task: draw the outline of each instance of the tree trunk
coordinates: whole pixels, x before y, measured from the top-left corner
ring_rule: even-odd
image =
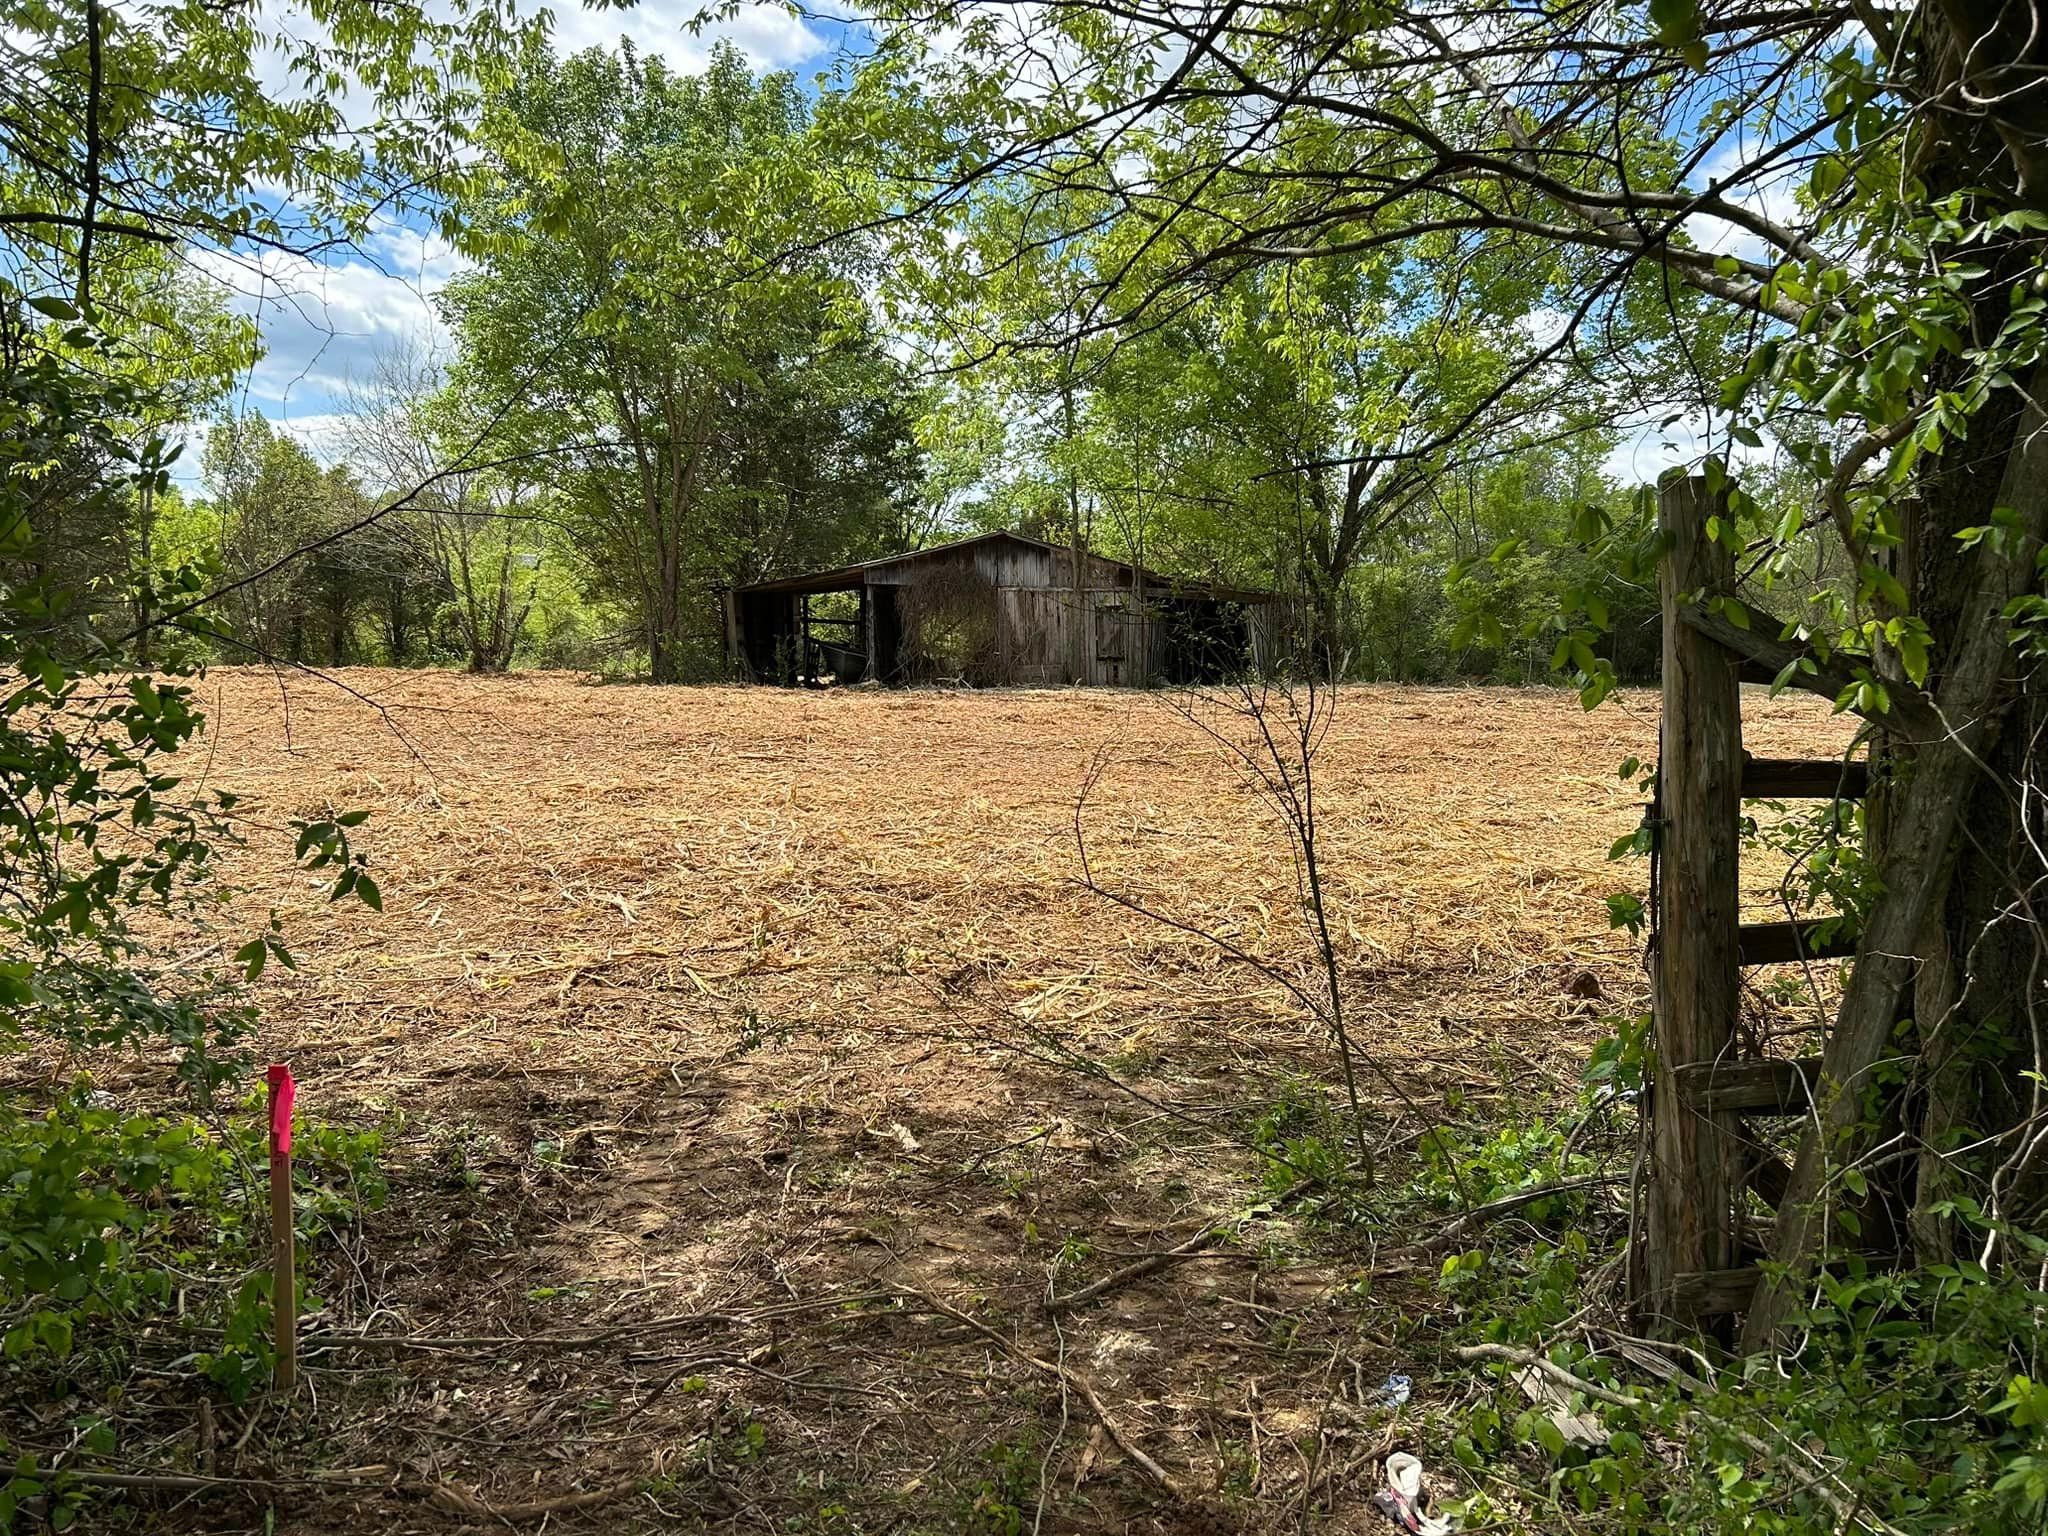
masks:
[[[1082,526],[1078,471],[1071,461],[1077,429],[1073,386],[1070,378],[1063,381],[1061,387],[1064,435],[1070,457],[1066,478],[1071,566],[1071,612],[1069,628],[1069,680],[1077,685],[1088,682],[1088,647],[1091,641],[1092,615],[1084,585],[1084,538]]]
[[[1929,997],[1957,996],[1945,1018],[1916,1021],[1920,1035],[1945,1034],[1931,1100],[1925,1062],[1905,1053],[1916,1074],[1904,1126],[1938,1163],[1919,1175],[1923,1198],[1946,1182],[1939,1162],[1959,1111],[1955,1074],[1968,1071],[1967,1058],[2030,1016],[2041,928],[2024,902],[2040,860],[2014,816],[2039,798],[2018,789],[2035,781],[2039,745],[2033,732],[2004,729],[2018,683],[2004,608],[2035,585],[2035,560],[2048,526],[2048,418],[2038,403],[2005,414],[2004,431],[1980,435],[2006,451],[1975,457],[1928,483],[1933,496],[1918,509],[1911,602],[1932,625],[1943,670],[1929,682],[1947,734],[1903,743],[1869,851],[1879,893],[1866,918],[1854,970],[1827,1041],[1815,1104],[1779,1214],[1771,1253],[1778,1266],[1759,1288],[1743,1332],[1747,1349],[1767,1348],[1803,1300],[1815,1262],[1839,1238],[1837,1183],[1871,1143],[1871,1126],[1886,1114],[1892,1074],[1880,1068],[1923,980]],[[2017,513],[2016,533],[2005,543],[1988,538],[1960,553],[1952,513],[1989,525],[1993,507]],[[1985,1066],[2008,1080],[2035,1065],[2034,1041],[2000,1047]],[[1978,1107],[2000,1129],[2014,1125],[2013,1108],[1991,1100]],[[1912,1216],[1913,1231],[1925,1239],[1936,1213],[1925,1203]],[[1962,957],[1961,975],[1951,986],[1934,967],[1948,957]],[[2048,396],[2048,364],[2027,385],[2035,403]]]
[[[146,671],[152,664],[152,620],[150,598],[154,582],[153,559],[153,527],[155,519],[154,480],[145,477],[139,496],[138,525],[138,556],[137,655],[138,665]]]
[[[650,680],[657,684],[671,684],[679,679],[679,669],[671,638],[666,632],[664,626],[658,622],[650,630]]]

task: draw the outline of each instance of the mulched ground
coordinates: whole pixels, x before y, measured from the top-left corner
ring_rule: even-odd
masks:
[[[1425,1376],[1440,1308],[1428,1232],[1324,1221],[1298,1201],[1265,1205],[1254,1122],[1290,1093],[1329,1106],[1338,1068],[1326,1033],[1289,990],[1317,982],[1286,835],[1225,749],[1249,724],[1226,709],[1116,692],[800,692],[600,686],[570,677],[345,671],[344,685],[231,668],[208,677],[210,784],[239,791],[250,830],[223,954],[276,909],[301,968],[264,977],[262,1054],[294,1064],[306,1116],[384,1129],[392,1197],[320,1260],[324,1304],[300,1402],[207,1410],[174,1385],[135,1442],[166,1463],[264,1485],[137,1494],[146,1528],[303,1532],[1372,1530],[1378,1459],[1397,1445],[1442,1464],[1429,1413],[1454,1407],[1437,1383],[1398,1415],[1373,1402],[1390,1370]],[[1642,1005],[1640,955],[1608,925],[1604,896],[1644,878],[1605,851],[1642,813],[1616,764],[1654,751],[1654,696],[1631,694],[1589,717],[1563,692],[1360,688],[1342,693],[1314,763],[1319,850],[1375,1149],[1398,1178],[1424,1129],[1568,1103],[1603,1016]],[[319,879],[290,868],[290,819],[361,807],[385,912],[328,905]],[[1747,742],[1766,756],[1837,751],[1850,734],[1819,703],[1747,699]],[[1222,1223],[1225,1241],[1073,1309],[1046,1303]],[[1771,915],[1770,869],[1748,871],[1757,914]]]

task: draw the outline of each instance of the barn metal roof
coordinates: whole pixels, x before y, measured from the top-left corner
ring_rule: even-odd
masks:
[[[1067,556],[1069,548],[1014,532],[999,530],[828,570],[744,584],[733,589],[736,593],[817,593],[859,589],[869,571],[914,562],[985,543],[1004,541]],[[1147,584],[1168,591],[1239,600],[1266,600],[1276,596],[1270,592],[1237,588],[1211,582],[1174,578],[1090,551],[1091,556],[1134,575],[1141,574]]]

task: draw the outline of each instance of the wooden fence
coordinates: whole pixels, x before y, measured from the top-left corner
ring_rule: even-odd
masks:
[[[1756,1132],[1764,1117],[1806,1115],[1820,1062],[1745,1055],[1738,1026],[1744,967],[1831,958],[1854,951],[1852,942],[1818,942],[1811,922],[1741,923],[1739,913],[1740,817],[1744,799],[1859,796],[1868,788],[1862,764],[1751,758],[1742,747],[1741,696],[1744,662],[1690,621],[1706,601],[1732,593],[1736,569],[1728,548],[1709,536],[1709,521],[1719,509],[1705,478],[1668,480],[1660,493],[1663,678],[1651,901],[1652,1066],[1641,1226],[1631,1274],[1636,1313],[1648,1327],[1732,1337],[1734,1318],[1746,1309],[1759,1279],[1760,1250],[1744,1219],[1750,1191],[1771,1206],[1783,1195],[1791,1170]]]

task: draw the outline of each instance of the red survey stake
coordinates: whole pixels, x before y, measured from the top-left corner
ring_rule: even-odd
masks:
[[[297,1086],[287,1063],[268,1067],[270,1151],[270,1197],[272,1236],[272,1300],[275,1349],[274,1384],[280,1393],[289,1395],[296,1383],[296,1324],[295,1237],[291,1169],[292,1119]]]

